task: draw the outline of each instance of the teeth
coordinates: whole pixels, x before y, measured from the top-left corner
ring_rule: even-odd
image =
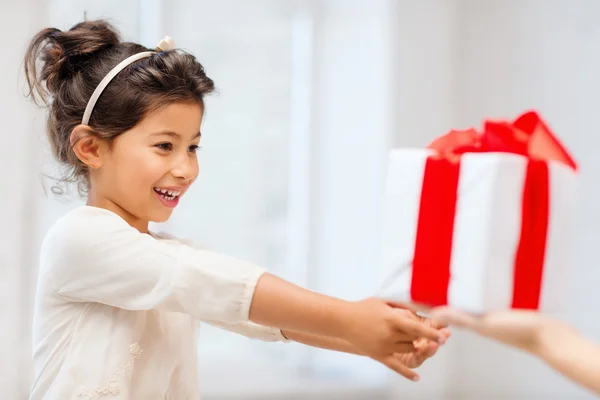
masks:
[[[165,198],[169,200],[172,200],[179,196],[181,192],[180,191],[176,191],[158,188],[154,188],[155,191],[159,193]]]

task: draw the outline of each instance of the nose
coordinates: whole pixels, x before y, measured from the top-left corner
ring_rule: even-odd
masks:
[[[175,158],[171,171],[171,172],[176,179],[186,181],[184,182],[189,183],[196,179],[198,172],[198,163],[196,158],[191,156],[187,153]]]

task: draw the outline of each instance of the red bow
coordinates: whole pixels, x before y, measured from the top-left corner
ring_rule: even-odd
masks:
[[[453,161],[457,160],[459,155],[471,152],[501,152],[519,154],[536,160],[553,161],[559,162],[577,170],[577,164],[549,129],[536,112],[531,111],[524,114],[512,122],[500,121],[485,121],[483,133],[478,132],[473,128],[466,130],[453,130],[448,133],[433,140],[427,147],[437,151],[439,156]]]

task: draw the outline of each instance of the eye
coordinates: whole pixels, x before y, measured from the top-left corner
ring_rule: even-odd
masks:
[[[173,145],[170,143],[166,142],[164,143],[159,143],[154,146],[155,147],[160,149],[161,150],[166,151],[170,151],[173,149]]]
[[[195,152],[199,151],[201,148],[201,146],[197,145],[191,145],[188,149],[188,151],[192,153]]]

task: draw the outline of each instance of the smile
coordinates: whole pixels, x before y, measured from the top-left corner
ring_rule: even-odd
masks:
[[[154,191],[160,196],[167,200],[171,201],[176,199],[180,196],[181,192],[182,191],[175,190],[171,190],[158,188],[154,188]]]

